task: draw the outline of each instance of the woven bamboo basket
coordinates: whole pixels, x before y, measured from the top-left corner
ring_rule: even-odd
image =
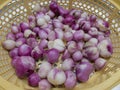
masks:
[[[107,62],[107,64],[104,69],[100,71],[95,73],[86,83],[82,83],[76,86],[73,90],[110,90],[116,85],[120,83],[120,1],[118,0],[57,0],[60,5],[68,9],[72,8],[81,9],[91,14],[95,14],[100,18],[107,20],[110,24],[111,36],[110,35],[113,44],[114,52],[112,56]],[[45,6],[49,5],[50,1],[51,0],[0,0],[0,90],[38,90],[38,88],[33,88],[29,86],[28,85],[26,80],[22,80],[16,77],[18,76],[15,75],[15,71],[12,67],[10,63],[11,62],[11,58],[9,56],[7,51],[3,49],[1,44],[5,39],[6,34],[9,32],[10,32],[10,27],[13,22],[15,23],[19,23],[27,20],[27,16],[32,13],[36,3],[40,3],[41,6]],[[56,87],[58,88],[54,88],[51,90],[65,90],[64,88]]]

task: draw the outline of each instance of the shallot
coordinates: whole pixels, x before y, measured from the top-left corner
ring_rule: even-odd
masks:
[[[52,66],[49,62],[45,61],[46,62],[43,62],[40,66],[38,73],[41,79],[42,78],[46,78],[49,72],[51,71],[52,67]]]
[[[15,48],[15,41],[11,40],[7,40],[2,43],[3,47],[7,50],[11,50],[11,49]]]
[[[110,31],[109,24],[107,21],[100,19],[95,15],[91,15],[86,12],[82,10],[78,10],[74,9],[70,10],[64,8],[57,3],[56,0],[52,0],[50,3],[49,7],[47,9],[46,5],[42,5],[42,7],[38,2],[32,9],[33,11],[32,15],[29,15],[26,22],[22,22],[19,24],[12,24],[11,28],[11,32],[7,33],[6,38],[6,39],[2,44],[3,47],[8,51],[9,51],[9,55],[11,58],[11,64],[15,70],[17,76],[22,79],[27,77],[28,81],[28,84],[33,87],[39,87],[39,90],[50,90],[54,87],[56,86],[60,86],[64,87],[68,90],[72,89],[78,84],[83,82],[87,82],[90,77],[91,75],[92,77],[93,72],[98,71],[104,68],[106,64],[106,58],[110,58],[112,55],[113,51],[113,47],[112,42],[110,38],[111,33]],[[47,5],[47,2],[43,3]]]
[[[47,81],[49,80],[44,79],[40,81],[39,84],[39,90],[51,90],[52,85]]]
[[[40,78],[38,74],[36,73],[31,74],[28,78],[28,82],[30,86],[37,87],[41,79]]]
[[[53,68],[49,73],[47,77],[48,80],[51,84],[56,85],[61,85],[65,82],[66,78],[65,72],[57,68]]]

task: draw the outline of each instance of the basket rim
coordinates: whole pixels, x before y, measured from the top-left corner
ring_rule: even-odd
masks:
[[[120,10],[120,0],[107,0],[110,2],[114,5]],[[1,9],[7,5],[8,3],[12,1],[13,0],[4,0],[0,1],[0,9]]]

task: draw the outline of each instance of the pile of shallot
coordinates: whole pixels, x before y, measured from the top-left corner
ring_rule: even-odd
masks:
[[[39,86],[39,90],[51,90],[51,88],[57,86],[61,85],[68,89],[68,90],[74,88],[77,84],[88,81],[89,78],[93,72],[101,70],[105,65],[106,63],[106,59],[111,57],[113,50],[112,44],[110,38],[110,33],[109,26],[108,22],[98,18],[94,15],[90,15],[86,12],[84,12],[81,10],[71,9],[73,10],[68,10],[58,5],[58,3],[54,1],[52,1],[49,6],[50,7],[41,7],[39,4],[35,5],[34,11],[32,15],[28,17],[28,22],[22,22],[19,24],[13,24],[11,28],[11,32],[6,35],[6,39],[3,43],[3,47],[10,52],[9,53],[9,54],[12,59],[11,63],[12,65],[15,69],[16,74],[20,79],[27,78],[28,80],[28,84],[31,86],[35,87]],[[40,61],[43,62],[37,67],[39,65],[35,65]]]

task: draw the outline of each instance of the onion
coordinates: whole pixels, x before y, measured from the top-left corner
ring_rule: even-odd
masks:
[[[33,30],[34,34],[35,32],[37,36],[39,34],[37,33],[41,30],[40,29],[39,27],[34,27]]]
[[[12,49],[9,53],[10,57],[13,58],[17,56],[18,56],[18,48],[16,48]]]
[[[48,44],[48,49],[52,49],[54,44],[54,41],[49,41]]]
[[[33,32],[29,29],[26,29],[24,32],[24,37],[28,38],[29,37],[35,37],[36,35],[37,34]]]
[[[57,2],[53,1],[52,1],[49,6],[50,10],[56,14],[58,17],[59,13]]]
[[[65,72],[66,76],[66,80],[64,84],[65,86],[65,88],[69,89],[69,90],[74,88],[77,83],[77,81],[75,73],[71,71],[67,71]]]
[[[65,25],[64,24],[63,29],[65,29],[65,31],[69,31],[70,28],[69,25]]]
[[[74,40],[79,41],[83,39],[84,37],[84,32],[81,30],[77,31],[72,35],[74,36]]]
[[[46,23],[40,27],[43,28],[41,29],[48,28],[49,25]]]
[[[29,23],[30,28],[34,28],[36,25],[35,16],[32,16],[32,15],[28,17]]]
[[[111,41],[106,39],[107,40],[102,40],[98,45],[98,49],[100,53],[100,57],[101,56],[105,58],[108,58],[112,55],[113,51],[113,49]]]
[[[46,60],[51,63],[54,63],[58,61],[59,55],[60,55],[58,50],[56,49],[50,49],[46,51],[45,54]]]
[[[98,35],[103,35],[104,37],[105,33],[104,32],[100,31],[99,30]]]
[[[40,27],[42,28],[45,29],[43,28],[48,28],[49,25],[46,23],[42,26]]]
[[[109,37],[110,35],[110,30],[106,30],[108,31],[105,31],[105,37]]]
[[[49,22],[51,18],[50,17],[49,15],[45,15],[44,18],[46,22]]]
[[[14,33],[15,34],[20,32],[20,31],[18,27],[19,26],[13,25],[11,28],[12,33]]]
[[[77,31],[75,30],[71,30],[73,29],[69,28],[69,31],[73,33],[73,34]]]
[[[41,79],[40,78],[38,74],[36,73],[31,74],[28,78],[28,81],[29,85],[33,87],[37,87]]]
[[[87,40],[91,39],[91,35],[87,34],[84,34],[84,41],[89,41]]]
[[[72,59],[70,58],[68,58],[64,60],[62,64],[62,68],[64,71],[68,70],[72,70],[74,66],[74,63]]]
[[[55,15],[50,9],[47,13],[52,19]]]
[[[71,41],[73,38],[73,34],[70,32],[65,32],[64,35],[64,39],[67,41]]]
[[[73,9],[69,11],[71,12],[68,14],[73,15],[74,15],[77,10]]]
[[[16,39],[21,38],[25,37],[23,36],[25,35],[21,32],[19,33],[18,33],[14,36],[16,36]]]
[[[29,24],[25,22],[21,22],[23,23],[20,23],[20,27],[22,32],[23,32],[27,29],[29,29]]]
[[[64,34],[62,30],[58,28],[55,29],[56,37],[58,39],[63,39],[63,34]]]
[[[19,59],[20,61],[20,57],[18,56],[16,56],[12,58],[11,64],[15,69],[17,67],[17,63]]]
[[[3,42],[2,45],[6,50],[13,50],[11,49],[15,48],[15,41],[11,40],[7,40]]]
[[[43,49],[42,49],[37,46],[31,51],[31,56],[36,60],[40,59],[42,57],[43,53]]]
[[[30,75],[34,72],[35,66],[35,61],[32,57],[28,56],[21,56],[19,60],[19,57],[17,61],[15,64],[15,69],[16,73],[19,78],[24,78],[25,76],[29,76]]]
[[[73,15],[77,18],[81,18],[80,17],[82,13],[82,10],[76,10],[75,14]]]
[[[41,7],[41,12],[46,13],[48,12],[48,8],[46,6],[42,6],[44,7]]]
[[[71,9],[70,15],[72,15],[76,17],[76,18],[80,18],[82,11],[81,10],[77,10],[73,9],[72,11]]]
[[[68,16],[66,15],[70,12],[64,8],[60,6],[58,6],[58,8],[60,15],[66,17],[64,16]]]
[[[38,69],[38,73],[40,77],[41,78],[46,78],[48,74],[52,68],[52,65],[48,62],[44,61],[40,66],[39,71]]]
[[[84,42],[81,41],[77,43],[77,49],[81,51],[83,50]]]
[[[98,37],[97,38],[99,42],[105,39],[106,38],[102,35],[98,35]]]
[[[81,61],[81,60],[83,56],[81,52],[79,51],[75,51],[77,52],[73,53],[72,57],[74,61]]]
[[[44,30],[40,30],[38,33],[40,39],[47,39],[48,35]]]
[[[44,25],[46,23],[44,18],[42,17],[37,19],[37,24],[40,26]]]
[[[88,13],[87,12],[83,12],[81,15],[81,18],[87,18],[88,17]]]
[[[48,33],[48,39],[51,40],[55,40],[56,39],[56,35],[54,31],[52,31]]]
[[[65,50],[65,46],[64,42],[60,39],[56,39],[55,41],[54,39],[54,43],[53,48],[57,49],[59,52],[63,52]]]
[[[48,33],[46,34],[48,34],[52,31],[53,27],[51,24],[48,24],[48,27],[44,28],[44,31]]]
[[[37,45],[38,47],[38,43],[36,39],[34,38],[28,38],[27,40],[27,44],[32,48],[36,47]]]
[[[99,52],[97,47],[89,47],[83,50],[83,56],[84,56],[91,61],[95,61],[99,56]]]
[[[28,17],[29,22],[31,22],[35,21],[35,16],[31,15]]]
[[[39,48],[47,48],[48,46],[48,40],[44,39],[42,40],[41,40],[39,44]]]
[[[58,16],[58,19],[61,23],[64,19],[64,17],[60,16]],[[63,26],[64,26],[64,25],[63,24]]]
[[[97,28],[93,27],[91,27],[88,33],[92,36],[97,36],[98,34],[98,32]]]
[[[26,39],[24,38],[20,38],[16,40],[16,47],[22,46],[21,45],[26,43]]]
[[[79,18],[77,22],[78,25],[79,23],[81,28],[82,26],[83,25],[85,20],[87,19],[84,18]]]
[[[81,62],[90,62],[88,59],[84,58],[83,59],[82,57]]]
[[[101,31],[106,31],[107,29],[108,27],[109,29],[109,25],[108,22],[104,21],[100,19],[97,19],[96,25],[100,30]]]
[[[80,26],[79,28],[79,24],[73,24],[72,27],[73,30],[79,30]]]
[[[49,73],[47,77],[48,80],[51,84],[56,85],[61,85],[65,82],[66,78],[66,77],[65,73],[61,70],[56,68],[53,68]]]
[[[48,47],[49,49],[54,48],[58,50],[59,52],[63,52],[65,48],[64,42],[60,39],[57,39],[53,41],[49,41],[48,43]]]
[[[26,44],[21,45],[18,49],[18,54],[21,56],[30,56],[31,54],[32,48]]]
[[[53,24],[55,28],[61,28],[62,30],[63,26],[62,22],[58,21],[53,21]]]
[[[90,22],[93,22],[91,23],[95,22],[97,17],[95,15],[91,15],[90,18]]]
[[[43,12],[39,12],[34,16],[36,16],[36,20],[40,19],[38,18],[43,18],[44,17],[44,13]]]
[[[30,29],[31,27],[32,29],[36,26],[35,22],[29,22]]]
[[[63,20],[63,23],[69,25],[73,24],[74,20],[74,17],[70,15],[69,16],[65,16],[67,17]]]
[[[98,42],[99,41],[95,38],[91,38],[88,42],[85,43],[84,48],[93,46],[97,46]]]
[[[81,64],[76,67],[76,73],[77,79],[81,82],[86,82],[89,78],[90,74],[94,71],[94,68],[92,64],[88,62],[82,62]]]
[[[84,31],[84,32],[88,32],[91,27],[91,26],[90,22],[84,21],[83,20],[84,25],[83,23],[82,28]]]
[[[51,86],[52,87],[50,83],[49,84],[48,80],[44,79],[40,81],[39,84],[39,90],[51,90]]]
[[[70,54],[67,49],[63,52],[62,56],[62,60],[64,60],[68,58],[70,58],[71,55]]]
[[[77,49],[77,47],[76,49],[77,45],[75,41],[70,41],[67,43],[68,49],[68,50],[70,53],[74,53]]]
[[[15,41],[15,39],[16,39],[14,34],[12,33],[8,33],[6,36],[7,41],[8,40],[12,40]]]
[[[101,70],[106,64],[106,60],[102,58],[98,58],[95,62],[95,69],[97,70]]]

